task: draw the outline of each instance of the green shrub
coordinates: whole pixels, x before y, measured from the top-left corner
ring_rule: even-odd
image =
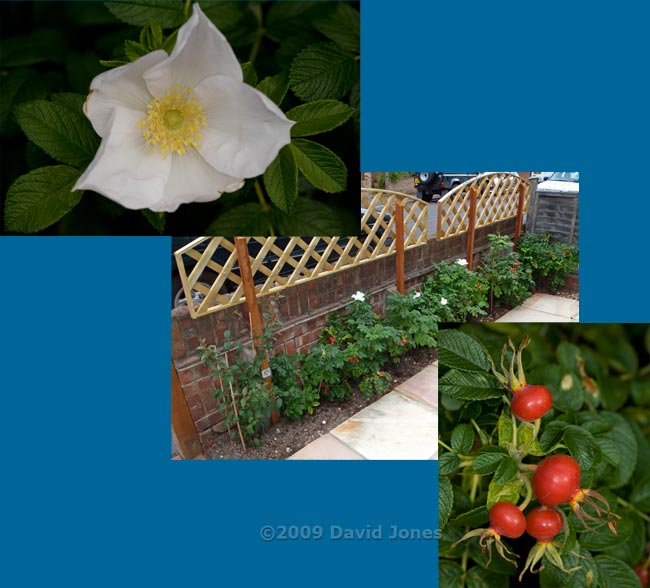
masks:
[[[519,239],[517,245],[517,251],[523,265],[531,270],[533,279],[539,288],[547,288],[555,292],[565,283],[567,276],[573,272],[578,266],[578,249],[574,246],[552,241],[550,235],[546,234],[541,235],[529,233],[523,233]]]

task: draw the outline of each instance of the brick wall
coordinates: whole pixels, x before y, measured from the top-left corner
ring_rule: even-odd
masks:
[[[384,314],[386,295],[395,288],[395,257],[390,256],[338,272],[259,299],[262,312],[272,314],[275,308],[282,327],[277,331],[276,351],[305,353],[312,348],[330,313],[343,308],[351,302],[351,296],[358,290],[363,291],[377,312]],[[225,331],[229,330],[233,341],[243,343],[249,341],[249,325],[247,304],[243,303],[197,319],[192,319],[187,308],[174,309],[172,313],[172,357],[188,406],[204,449],[210,447],[217,435],[224,431],[223,418],[218,411],[212,392],[216,385],[212,380],[208,368],[200,361],[197,348],[201,340],[219,346]],[[466,255],[467,235],[461,235],[440,241],[431,240],[425,245],[405,251],[405,283],[407,290],[420,287],[425,277],[432,274],[432,266],[440,261],[457,259]],[[488,246],[487,235],[491,233],[514,234],[515,220],[511,219],[475,231],[475,262]]]

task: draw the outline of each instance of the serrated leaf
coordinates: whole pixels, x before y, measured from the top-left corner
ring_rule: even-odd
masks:
[[[595,557],[595,562],[598,570],[599,580],[599,588],[641,588],[641,584],[640,580],[632,568],[620,560],[606,555],[599,555]]]
[[[132,62],[147,54],[149,52],[141,44],[130,40],[126,40],[124,47],[124,52],[127,58]]]
[[[502,453],[483,453],[474,458],[473,467],[474,472],[480,475],[487,475],[495,472],[502,460],[506,458],[506,455]]]
[[[77,114],[83,114],[83,106],[86,99],[85,95],[67,92],[63,93],[59,93],[51,95],[51,101],[54,103],[65,107]]]
[[[563,441],[571,454],[578,462],[582,470],[589,470],[593,465],[600,452],[596,440],[593,435],[583,428],[573,425],[568,425],[564,432]]]
[[[464,586],[463,578],[464,572],[461,566],[455,562],[447,560],[440,560],[438,578],[440,585],[450,588],[463,588]]]
[[[82,167],[91,161],[99,145],[99,140],[88,120],[80,113],[75,113],[63,105],[42,100],[35,100],[20,105],[15,108],[15,118],[29,139],[58,161],[77,167]]]
[[[493,398],[499,398],[503,395],[503,391],[497,379],[490,375],[473,372],[465,372],[452,369],[441,377],[439,381],[439,391],[444,394],[452,398],[459,400],[485,400]]]
[[[625,517],[630,519],[632,526],[632,530],[628,539],[616,546],[604,550],[606,554],[626,562],[628,565],[633,566],[642,559],[646,542],[646,525],[640,517],[633,513],[626,513]]]
[[[359,12],[348,4],[340,1],[336,6],[335,11],[316,20],[314,24],[316,29],[343,49],[355,53],[359,53],[360,49],[360,16]]]
[[[251,62],[246,62],[241,64],[242,71],[243,75],[243,82],[249,85],[254,86],[256,85],[258,80],[258,76],[253,63]]]
[[[579,371],[580,360],[582,359],[582,354],[579,347],[566,341],[561,341],[558,345],[556,350],[557,358],[561,366],[566,370],[577,372]]]
[[[161,48],[169,54],[171,54],[175,46],[177,38],[178,30],[176,30],[166,38]]]
[[[439,334],[439,360],[441,364],[460,370],[474,372],[486,372],[490,370],[490,364],[487,358],[487,353],[482,344],[475,339],[459,330],[442,330]]]
[[[290,214],[298,195],[298,168],[296,164],[296,159],[290,146],[285,146],[280,151],[277,157],[269,166],[265,172],[263,177],[265,186],[268,194],[272,202],[281,210]]]
[[[445,452],[440,455],[438,461],[439,475],[444,476],[449,475],[455,472],[458,468],[460,464],[459,458],[454,454],[450,452]]]
[[[280,105],[284,98],[287,92],[289,84],[289,79],[286,71],[273,76],[266,77],[257,85],[257,89],[263,93],[272,100],[275,104]]]
[[[492,588],[504,586],[504,579],[498,573],[486,570],[478,566],[474,566],[468,570],[466,577],[466,582],[467,588]]]
[[[164,232],[166,223],[166,212],[155,212],[148,209],[143,209],[142,212],[144,216],[151,225],[157,232],[161,234]]]
[[[129,63],[128,61],[116,60],[100,60],[99,63],[103,66],[108,68],[121,67],[119,66],[125,65]]]
[[[504,411],[500,415],[497,422],[498,443],[501,448],[507,448],[513,443],[513,426],[514,418]]]
[[[474,430],[471,425],[465,423],[461,423],[454,428],[451,438],[451,444],[452,450],[458,454],[468,454],[471,450],[474,443]]]
[[[23,66],[46,62],[54,62],[59,63],[63,62],[65,51],[65,39],[61,31],[54,29],[37,29],[28,35],[14,36],[8,38],[0,43],[0,68]]]
[[[472,509],[456,517],[451,521],[454,525],[467,526],[476,528],[481,526],[488,522],[489,518],[489,513],[484,504],[482,506]]]
[[[505,484],[513,480],[516,476],[518,472],[518,467],[516,462],[511,457],[507,456],[501,462],[497,468],[493,479],[496,484]]]
[[[336,45],[327,43],[317,43],[303,49],[294,59],[291,65],[289,83],[296,95],[306,102],[321,99],[338,99],[347,94],[357,79],[356,63],[352,55],[339,49]]]
[[[642,511],[646,512],[650,512],[650,475],[647,475],[635,484],[629,498],[629,501]]]
[[[205,15],[221,30],[236,25],[249,10],[249,6],[244,2],[222,1],[198,0]]]
[[[293,208],[293,213],[289,215],[278,210],[272,211],[274,225],[277,229],[277,234],[288,235],[317,236],[340,236],[345,233],[342,229],[343,223],[333,208],[315,200],[304,198],[297,198]]]
[[[347,169],[341,159],[329,149],[317,143],[304,139],[294,139],[289,146],[295,157],[295,161],[303,174],[312,185],[317,188],[329,193],[335,193],[345,190],[347,182]]]
[[[159,23],[152,19],[146,26],[142,28],[139,39],[140,41],[140,45],[144,47],[148,52],[162,48],[163,42],[163,34],[162,29]]]
[[[114,16],[120,20],[129,24],[141,27],[146,26],[151,19],[157,21],[163,29],[176,27],[181,25],[185,19],[183,9],[183,2],[176,0],[131,0],[124,2],[119,1],[107,2],[105,4]]]
[[[222,214],[208,226],[205,232],[207,236],[235,236],[254,235],[259,236],[268,235],[270,228],[270,222],[269,213],[263,209],[259,203],[247,203],[233,208]]]
[[[621,457],[620,452],[616,445],[609,436],[595,436],[596,442],[602,455],[609,464],[615,467],[619,465]]]
[[[70,192],[82,171],[62,165],[39,168],[20,177],[9,187],[5,204],[5,229],[12,232],[27,233],[34,233],[42,230],[55,223],[76,206],[81,198],[83,191]]]
[[[439,520],[438,525],[440,529],[444,529],[451,513],[453,505],[453,489],[450,480],[445,476],[439,476],[439,507],[438,512]]]
[[[596,565],[590,552],[583,548],[576,548],[570,552],[562,554],[562,559],[565,569],[580,568],[569,575],[553,565],[544,565],[540,572],[540,582],[541,588],[595,588],[598,584],[598,572]]]
[[[503,484],[498,483],[493,479],[490,483],[488,490],[487,507],[491,508],[496,502],[505,501],[516,503],[518,502],[520,491],[524,485],[523,481],[519,479],[515,479]]]
[[[613,477],[608,479],[608,484],[610,488],[617,488],[626,484],[630,479],[635,469],[638,455],[638,447],[635,435],[629,425],[620,414],[604,411],[600,414],[610,425],[612,429],[610,434],[620,453],[621,457],[620,463],[616,469]]]
[[[564,432],[568,425],[566,422],[557,420],[546,424],[542,433],[539,438],[539,442],[541,450],[546,452],[550,451],[553,447],[561,441]]]
[[[357,110],[337,100],[317,100],[294,108],[286,113],[287,118],[297,123],[291,129],[292,137],[301,137],[313,135],[329,131],[339,126],[347,121]]]

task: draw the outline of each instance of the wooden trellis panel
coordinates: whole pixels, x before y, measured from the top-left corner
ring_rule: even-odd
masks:
[[[477,195],[476,218],[476,228],[480,228],[517,215],[519,192],[519,186],[523,185],[525,189],[524,202],[524,213],[528,211],[530,200],[530,185],[527,181],[516,175],[504,172],[482,174],[458,186],[442,197],[438,203],[438,210],[437,239],[444,239],[467,231],[469,224],[470,189],[475,188]]]
[[[411,248],[427,242],[427,203],[404,194],[382,190],[362,189],[361,198],[362,207],[366,210],[361,219],[362,237],[284,237],[250,237],[247,241],[257,296],[272,294],[286,288],[395,253],[395,230],[394,211],[398,200],[404,201],[404,249]],[[195,318],[245,301],[234,242],[226,237],[199,237],[174,253],[191,316]]]

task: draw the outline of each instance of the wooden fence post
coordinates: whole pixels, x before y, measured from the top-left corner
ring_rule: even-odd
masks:
[[[402,200],[396,200],[395,213],[396,245],[396,286],[399,293],[403,295],[405,294],[405,281],[404,270],[405,266],[404,253],[404,205]]]
[[[251,324],[252,335],[257,353],[267,353],[261,344],[261,339],[264,330],[262,318],[257,299],[252,272],[246,238],[242,237],[235,237],[235,243],[245,297],[248,306]],[[269,365],[268,358],[265,356],[262,362],[262,374],[271,399],[275,399]],[[273,410],[271,417],[272,423],[276,423],[279,418],[277,410]]]
[[[468,230],[467,253],[467,261],[468,263],[467,268],[472,271],[473,267],[474,247],[477,201],[477,196],[475,187],[470,187],[470,199],[469,222]]]
[[[525,192],[525,186],[522,182],[519,187],[518,203],[515,232],[514,239],[514,250],[517,246],[517,242],[521,234],[522,229],[523,215]]]
[[[192,459],[202,453],[201,444],[191,415],[175,368],[172,362],[171,367],[171,412],[172,428],[176,437],[177,446],[183,459]]]

